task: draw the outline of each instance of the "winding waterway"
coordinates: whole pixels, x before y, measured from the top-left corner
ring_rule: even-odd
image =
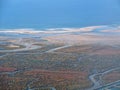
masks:
[[[94,74],[89,76],[89,78],[93,84],[94,85],[90,88],[86,90],[103,90],[101,89],[102,87],[101,83],[101,77],[106,74],[115,70],[116,70],[120,69],[120,66],[119,68],[115,68],[105,71],[106,72],[96,73]],[[6,52],[6,53],[14,51],[13,52],[28,50],[31,50],[40,48],[42,47],[31,44],[23,44],[27,47],[22,49],[8,50],[0,50],[0,52]],[[49,50],[42,53],[52,53],[57,50],[65,48],[72,46],[73,45],[64,45],[66,46],[62,46],[55,48]],[[19,70],[17,71],[12,72],[8,72],[0,73],[1,74],[8,74],[14,76],[14,74],[21,72],[23,71]],[[26,90],[35,90],[34,88],[32,89],[30,87],[31,84],[37,80],[32,80],[34,81],[29,82],[26,87]],[[10,54],[3,54],[5,55],[1,55],[0,58],[2,58]],[[53,87],[46,87],[49,88],[52,90],[57,90]],[[96,76],[98,76],[99,74],[99,78],[100,80],[96,80],[95,77]],[[105,86],[109,86],[115,83],[115,82],[112,83]],[[36,54],[41,54],[39,53],[33,53]],[[113,88],[112,90],[114,90]]]
[[[101,81],[102,76],[106,74],[115,70],[116,70],[120,69],[120,66],[119,68],[115,68],[108,70],[104,72],[94,74],[89,76],[89,78],[93,84],[93,85],[94,86],[87,90],[98,90],[96,89],[102,87],[101,82]],[[100,75],[99,78],[101,80],[96,80],[95,77],[96,76],[97,76]],[[114,83],[114,82],[113,81],[113,83]]]

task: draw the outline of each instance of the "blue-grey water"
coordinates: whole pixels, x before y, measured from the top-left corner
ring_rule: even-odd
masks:
[[[120,0],[0,0],[0,28],[8,29],[11,28],[34,28],[38,29],[41,28],[47,28],[74,27],[83,27],[88,26],[103,25],[120,24]]]

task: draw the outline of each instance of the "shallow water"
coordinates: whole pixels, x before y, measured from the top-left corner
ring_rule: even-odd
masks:
[[[98,90],[120,90],[120,82],[117,82],[118,83],[112,84],[112,85],[108,85],[108,86],[106,86],[99,89]],[[97,89],[96,90],[97,90]]]

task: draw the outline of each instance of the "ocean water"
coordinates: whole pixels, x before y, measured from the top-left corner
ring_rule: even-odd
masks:
[[[68,28],[75,27],[83,27],[90,26],[103,25],[120,24],[120,0],[0,0],[0,29],[20,28],[33,28],[38,29],[43,28],[57,28],[70,27]]]

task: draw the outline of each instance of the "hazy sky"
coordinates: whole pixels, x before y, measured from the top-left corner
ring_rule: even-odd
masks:
[[[120,0],[0,0],[0,28],[46,28],[53,27],[51,28],[60,27],[79,27],[95,25],[112,24],[119,24],[120,22]]]

